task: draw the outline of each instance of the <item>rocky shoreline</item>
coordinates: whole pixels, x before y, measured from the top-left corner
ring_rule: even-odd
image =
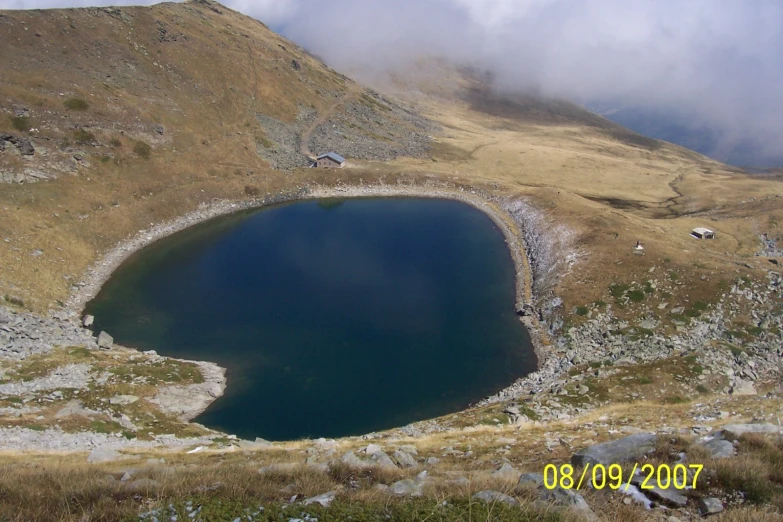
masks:
[[[547,364],[546,333],[535,312],[533,264],[540,269],[543,263],[530,257],[525,244],[532,240],[540,251],[546,251],[541,246],[541,241],[526,221],[534,210],[523,202],[500,199],[470,188],[429,185],[398,185],[343,186],[331,188],[300,189],[263,198],[238,202],[224,201],[204,206],[180,219],[156,225],[119,244],[105,255],[88,271],[83,281],[77,284],[64,310],[52,311],[49,318],[41,318],[26,312],[5,314],[5,322],[15,324],[10,332],[15,340],[6,344],[3,355],[21,359],[37,353],[47,353],[53,346],[82,345],[98,350],[97,339],[82,324],[81,311],[86,303],[97,294],[102,285],[125,259],[151,243],[196,224],[225,214],[287,202],[310,199],[368,197],[423,197],[456,200],[472,206],[488,215],[504,234],[516,268],[516,309],[531,334],[540,368]],[[224,393],[226,385],[225,370],[211,362],[195,362],[204,378],[204,382],[196,384],[161,386],[155,396],[149,400],[163,412],[185,422],[193,419]],[[55,447],[82,449],[86,446],[77,434],[66,434],[69,443],[55,444],[58,434],[48,430],[25,438],[22,433],[30,430],[10,427],[0,435],[6,442],[21,441],[23,447],[45,449]],[[112,446],[133,447],[142,441],[111,440]],[[145,352],[149,357],[193,364],[194,362],[165,358],[151,352]],[[157,440],[143,443],[144,447],[159,444]]]
[[[565,403],[555,407],[540,406],[540,397],[557,397],[568,394],[567,387],[583,388],[584,375],[568,376],[569,370],[578,365],[611,359],[618,366],[644,363],[700,350],[699,362],[713,374],[724,373],[730,378],[724,393],[753,393],[753,383],[778,371],[777,360],[781,357],[779,337],[764,337],[748,345],[740,356],[720,347],[706,348],[710,341],[725,333],[729,327],[724,317],[740,302],[772,302],[771,298],[781,293],[781,277],[771,271],[769,286],[745,288],[734,285],[716,308],[672,336],[652,335],[636,339],[625,335],[611,336],[611,332],[635,327],[613,316],[611,308],[591,316],[583,325],[562,332],[560,301],[554,294],[555,285],[584,255],[575,248],[574,234],[563,225],[552,220],[520,197],[512,198],[497,196],[475,188],[457,186],[435,181],[426,181],[422,184],[370,185],[302,188],[293,191],[240,202],[222,201],[207,205],[177,220],[156,225],[119,244],[96,263],[76,287],[65,309],[51,314],[51,319],[29,315],[13,332],[23,332],[13,351],[18,359],[60,343],[59,332],[63,332],[68,343],[95,341],[89,332],[81,327],[80,311],[124,260],[140,249],[168,235],[221,215],[293,201],[326,198],[382,197],[423,197],[456,200],[472,206],[488,215],[504,234],[516,268],[516,311],[530,332],[538,363],[538,369],[490,397],[478,402],[478,406],[535,397],[528,405],[540,421],[566,418],[583,413],[600,404],[572,406]],[[187,422],[203,411],[225,391],[225,370],[212,363],[197,362],[206,381],[198,385],[162,387],[154,402],[165,412]],[[437,421],[423,421],[401,428],[405,433],[419,434],[442,430]],[[758,322],[774,323],[782,330],[781,318],[765,314]],[[603,375],[612,375],[613,369],[598,371]],[[47,332],[58,332],[52,340]]]
[[[572,252],[562,257],[554,254],[552,245],[545,245],[544,234],[534,228],[543,218],[537,210],[518,199],[511,200],[491,196],[476,189],[446,188],[435,185],[394,185],[341,186],[330,188],[301,189],[262,198],[242,201],[222,201],[199,209],[173,221],[156,225],[119,244],[99,260],[87,273],[83,281],[78,283],[66,306],[66,313],[72,321],[79,322],[81,311],[89,300],[93,298],[115,270],[131,255],[158,240],[202,222],[224,215],[246,210],[301,200],[331,198],[390,197],[417,197],[455,200],[469,205],[483,212],[497,225],[504,235],[515,266],[516,303],[515,308],[530,334],[539,369],[543,368],[549,358],[546,329],[539,321],[535,296],[536,288],[541,292],[545,285],[536,285],[535,270],[550,277],[562,271],[556,265],[558,259],[572,259],[565,269],[569,269],[576,257]],[[527,247],[529,243],[533,244],[533,252]],[[539,251],[543,254],[540,258],[535,256]]]

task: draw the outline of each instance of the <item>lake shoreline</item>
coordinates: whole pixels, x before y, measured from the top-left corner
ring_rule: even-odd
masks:
[[[497,393],[477,403],[481,404],[517,389],[522,381],[538,373],[549,359],[548,341],[545,328],[539,323],[533,300],[533,275],[522,226],[506,208],[473,190],[467,189],[448,189],[422,186],[378,185],[321,187],[277,194],[263,199],[251,199],[240,201],[219,201],[209,205],[202,205],[196,210],[176,219],[155,225],[118,244],[101,257],[86,273],[78,289],[69,298],[66,307],[72,319],[80,324],[83,311],[87,303],[96,296],[104,284],[121,264],[138,251],[163,238],[219,216],[291,202],[332,198],[340,199],[384,197],[412,197],[454,200],[468,205],[486,214],[502,232],[515,267],[515,309],[528,332],[536,359],[537,370],[525,376],[520,376],[516,381]],[[203,412],[215,400],[224,394],[226,383],[224,379],[219,390],[213,387],[211,402],[199,397],[198,412]],[[184,404],[180,407],[187,409],[188,405]]]

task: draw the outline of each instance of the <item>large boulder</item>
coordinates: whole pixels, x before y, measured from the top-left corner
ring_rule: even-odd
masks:
[[[722,427],[720,433],[723,437],[730,440],[734,440],[747,433],[756,434],[774,434],[783,433],[783,426],[773,425],[775,424],[731,424]]]
[[[589,464],[591,465],[602,464],[607,466],[616,463],[630,462],[640,459],[653,450],[656,442],[656,435],[649,433],[640,433],[608,442],[588,447],[572,455],[571,464],[576,467],[583,467]]]
[[[679,490],[675,488],[673,481],[670,481],[669,488],[662,488],[654,477],[647,481],[643,490],[640,486],[646,481],[647,477],[643,475],[637,475],[632,478],[631,483],[639,488],[642,493],[649,498],[658,500],[664,503],[677,507],[684,507],[687,502],[687,497]]]
[[[385,452],[381,451],[377,451],[371,455],[371,461],[382,468],[391,469],[397,469],[397,465],[392,460]]]
[[[507,479],[517,481],[520,476],[520,472],[513,467],[510,463],[506,462],[498,469],[491,474],[495,478]]]
[[[412,455],[407,452],[400,450],[396,450],[392,455],[392,459],[402,468],[412,468],[418,465],[416,461]]]
[[[732,457],[736,454],[733,442],[720,438],[715,438],[707,442],[699,444],[709,451],[711,458],[715,459],[719,459]]]
[[[113,344],[113,337],[106,332],[102,331],[98,334],[97,343],[99,347],[104,349],[108,349],[112,348]]]

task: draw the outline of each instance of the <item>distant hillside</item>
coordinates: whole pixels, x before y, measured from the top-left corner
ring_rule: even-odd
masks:
[[[386,159],[400,155],[420,155],[427,149],[429,124],[390,101],[359,86],[268,29],[263,23],[207,0],[182,3],[165,3],[150,7],[99,8],[0,12],[0,33],[3,43],[0,71],[0,181],[36,181],[65,175],[100,171],[98,164],[124,165],[151,158],[193,156],[219,149],[245,164],[255,156],[269,167],[286,169],[308,165],[306,154],[335,149],[350,157]],[[350,109],[339,112],[331,123],[326,116],[343,101],[350,101]],[[315,137],[315,151],[301,141],[301,136]]]
[[[606,104],[595,104],[592,108],[609,120],[650,137],[674,143],[731,165],[743,167],[769,168],[783,166],[783,156],[766,154],[760,145],[748,139],[733,143],[729,145],[723,144],[719,132],[704,125],[697,127],[683,117],[672,112],[651,110],[640,108],[614,108]]]

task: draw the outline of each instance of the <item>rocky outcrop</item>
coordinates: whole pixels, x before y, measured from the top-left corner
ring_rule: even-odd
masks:
[[[0,148],[0,152],[5,148],[4,143],[7,142],[17,147],[21,155],[26,156],[33,156],[35,152],[35,149],[30,139],[22,136],[18,136],[0,131],[0,144],[4,145]]]
[[[223,394],[226,384],[225,369],[213,363],[207,362],[195,362],[203,376],[205,382],[186,385],[163,386],[150,401],[156,405],[164,413],[176,416],[180,421],[188,421],[194,418],[204,411],[212,402]]]

